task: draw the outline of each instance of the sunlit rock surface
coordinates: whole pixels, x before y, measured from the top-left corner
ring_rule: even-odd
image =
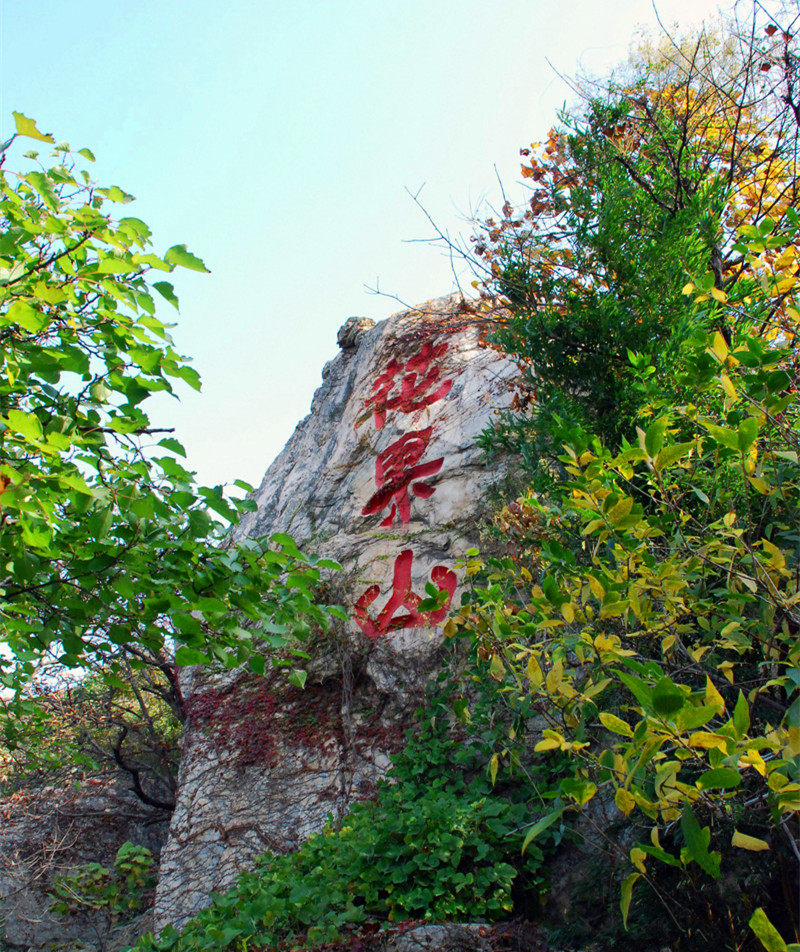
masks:
[[[501,465],[488,466],[475,440],[497,411],[511,403],[517,368],[481,341],[488,325],[457,297],[436,300],[373,325],[368,319],[352,318],[339,330],[340,353],[326,365],[310,413],[300,424],[253,496],[259,508],[243,520],[242,533],[253,536],[290,533],[305,550],[339,561],[344,570],[327,576],[331,600],[345,607],[350,620],[311,642],[306,690],[288,687],[284,675],[215,674],[194,669],[183,678],[191,718],[184,737],[179,796],[162,862],[156,907],[156,927],[181,922],[208,903],[210,892],[226,889],[257,852],[291,850],[354,800],[368,795],[399,744],[437,658],[447,606],[458,603],[462,572],[457,562],[476,541],[487,488],[505,476]],[[419,606],[427,587],[440,595],[441,606]]]

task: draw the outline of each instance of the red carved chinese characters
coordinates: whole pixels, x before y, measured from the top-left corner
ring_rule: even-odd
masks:
[[[372,410],[374,423],[378,430],[384,425],[388,410],[398,410],[403,413],[411,413],[429,406],[447,396],[452,386],[452,379],[439,380],[441,372],[434,362],[447,351],[448,344],[433,345],[430,341],[425,341],[418,354],[403,363],[393,358],[373,383],[371,396],[365,400],[365,407]],[[402,375],[398,383],[397,376]]]
[[[438,624],[445,618],[457,585],[456,573],[443,566],[435,566],[431,573],[431,580],[438,591],[448,593],[445,602],[440,609],[429,612],[421,612],[417,610],[423,599],[411,591],[411,573],[413,558],[412,550],[406,549],[401,552],[395,561],[392,593],[375,620],[369,615],[368,609],[380,596],[380,585],[372,585],[363,593],[354,606],[354,617],[361,630],[372,640],[388,632],[407,628],[430,627]],[[408,610],[401,614],[396,614],[403,609]]]
[[[398,512],[402,523],[407,524],[410,518],[410,493],[425,500],[434,494],[436,488],[420,481],[439,472],[443,463],[443,457],[420,465],[421,459],[427,449],[432,433],[432,426],[422,430],[405,434],[380,453],[377,458],[375,481],[378,489],[362,509],[362,515],[374,515],[391,506],[389,515],[381,522],[381,526],[390,526]]]
[[[404,434],[383,450],[376,459],[375,476],[376,490],[362,509],[362,515],[368,516],[390,511],[380,526],[390,527],[398,516],[402,524],[410,523],[411,496],[428,499],[436,489],[424,480],[440,472],[444,457],[422,463],[435,427],[431,426]],[[389,632],[409,628],[433,627],[444,620],[456,589],[457,579],[455,572],[442,565],[435,566],[430,573],[431,581],[443,600],[432,611],[419,611],[423,599],[411,590],[412,550],[407,548],[399,554],[394,565],[392,590],[383,607],[374,619],[368,609],[381,595],[380,585],[372,585],[363,593],[354,606],[354,619],[363,632],[372,640]],[[404,362],[393,358],[373,382],[370,395],[364,402],[367,413],[371,412],[376,429],[382,429],[390,410],[408,414],[428,407],[447,396],[453,385],[452,379],[442,379],[442,371],[436,362],[448,351],[447,343],[435,344],[429,340],[422,344],[417,354]]]

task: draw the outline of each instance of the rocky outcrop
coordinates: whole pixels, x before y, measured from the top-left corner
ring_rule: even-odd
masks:
[[[180,923],[207,903],[210,892],[225,889],[256,852],[290,850],[355,799],[366,796],[397,748],[437,656],[447,609],[459,596],[460,560],[476,540],[484,493],[504,472],[488,467],[475,440],[498,409],[510,404],[516,367],[482,343],[482,321],[457,298],[445,298],[375,324],[352,317],[339,332],[340,354],[326,365],[312,407],[253,495],[258,509],[244,517],[240,531],[253,537],[288,532],[307,550],[336,560],[344,567],[329,580],[331,600],[344,606],[350,621],[317,638],[310,650],[306,690],[290,688],[278,672],[263,677],[192,670],[184,681],[190,717],[184,737],[179,795],[162,861],[155,924]]]
[[[54,879],[90,861],[112,868],[116,851],[127,841],[149,848],[157,859],[167,832],[168,814],[142,804],[119,777],[109,775],[89,780],[78,788],[73,784],[20,791],[0,802],[0,948],[15,952],[79,948],[107,952],[121,948],[150,927],[149,914],[139,918],[132,924],[110,926],[108,918],[101,913],[59,915],[50,911]]]

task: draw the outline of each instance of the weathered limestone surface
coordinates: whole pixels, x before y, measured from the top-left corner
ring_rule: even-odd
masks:
[[[389,753],[397,747],[437,656],[444,611],[419,612],[427,582],[442,592],[445,605],[458,598],[459,560],[476,540],[483,492],[504,475],[501,467],[488,468],[475,439],[498,409],[510,404],[517,368],[480,342],[481,324],[456,298],[444,298],[378,323],[353,318],[339,331],[340,354],[326,365],[311,408],[253,496],[259,508],[243,520],[242,531],[253,537],[282,532],[291,534],[305,549],[338,561],[344,569],[331,580],[332,600],[344,606],[351,619],[312,646],[307,690],[288,689],[280,679],[191,671],[184,683],[191,718],[184,737],[179,796],[162,862],[156,906],[156,925],[179,924],[207,903],[210,892],[226,889],[257,852],[292,849],[354,799],[365,795],[387,766]]]
[[[112,928],[103,914],[58,915],[49,911],[54,878],[88,862],[98,862],[111,868],[117,850],[127,841],[148,847],[157,859],[167,832],[167,814],[144,805],[127,789],[124,779],[106,776],[89,782],[77,790],[71,785],[18,792],[0,803],[0,948],[15,952],[36,952],[59,949],[120,949],[150,927],[149,914],[139,918],[129,927]]]

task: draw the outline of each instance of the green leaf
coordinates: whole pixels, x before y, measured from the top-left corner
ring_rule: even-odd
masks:
[[[764,948],[769,952],[787,952],[787,945],[768,918],[762,907],[760,907],[755,910],[748,923],[750,927],[760,941]]]
[[[117,186],[110,186],[112,187],[98,189],[99,193],[104,195],[111,201],[116,203],[127,204],[135,200],[134,196],[126,192]]]
[[[679,859],[659,847],[648,844],[640,843],[638,845],[640,849],[668,865],[678,868],[681,868],[682,865]]]
[[[562,780],[559,785],[562,793],[574,800],[580,806],[582,806],[594,797],[597,790],[596,784],[587,780],[569,777]]]
[[[92,163],[96,161],[95,157],[93,153],[90,149],[86,148],[82,148],[78,150],[78,154],[82,156]]]
[[[183,445],[176,439],[168,437],[159,441],[158,445],[175,453],[184,458],[186,457],[186,451]]]
[[[307,672],[300,669],[293,669],[288,676],[289,683],[298,688],[303,689],[305,686],[307,679]]]
[[[111,525],[113,514],[113,510],[111,506],[107,506],[96,510],[91,514],[88,520],[88,527],[92,536],[96,541],[100,541],[107,535]]]
[[[39,333],[49,322],[49,318],[30,304],[28,300],[18,299],[11,305],[6,313],[2,318],[3,323],[11,324],[15,323],[33,334]]]
[[[662,416],[651,424],[646,431],[644,441],[646,450],[650,457],[655,457],[663,445],[665,437],[668,420],[667,416]]]
[[[202,664],[207,664],[210,660],[208,656],[202,652],[196,649],[190,648],[186,646],[180,646],[175,653],[175,663],[180,666],[186,666]]]
[[[174,266],[178,266],[197,271],[209,273],[202,260],[187,250],[186,244],[173,246],[168,250],[164,256],[164,261]]]
[[[741,784],[742,778],[738,771],[731,767],[719,767],[705,772],[697,779],[697,785],[701,790],[716,789],[733,789]]]
[[[757,439],[759,430],[758,421],[753,417],[747,417],[739,424],[737,436],[738,448],[742,453],[746,453]]]
[[[522,844],[521,851],[523,856],[529,844],[559,819],[565,811],[566,807],[562,806],[539,820],[528,830]]]
[[[680,730],[693,730],[708,723],[718,712],[717,706],[709,705],[705,705],[698,707],[687,705],[680,713],[676,721],[676,723]]]
[[[659,451],[654,464],[656,471],[660,472],[668,468],[688,455],[695,447],[694,441],[665,446]]]
[[[720,854],[716,852],[709,852],[708,847],[710,840],[710,829],[706,827],[701,829],[690,805],[686,803],[682,811],[680,824],[687,850],[690,856],[703,870],[716,879],[720,879]]]
[[[627,921],[631,904],[633,887],[637,880],[642,877],[640,873],[631,873],[624,881],[621,888],[621,893],[620,908],[622,915],[624,928],[627,932]]]
[[[248,664],[251,670],[258,675],[263,676],[266,670],[266,661],[264,657],[260,655],[254,654],[248,658]]]
[[[718,444],[724,447],[739,451],[739,438],[738,431],[734,431],[705,421],[701,421],[703,425],[709,432]]]
[[[177,297],[174,292],[173,286],[171,283],[164,281],[154,282],[152,286],[170,303],[177,309],[179,308],[179,302]]]
[[[18,433],[27,439],[34,441],[40,440],[43,436],[43,432],[41,424],[37,416],[34,414],[14,409],[8,411],[7,417],[8,425],[13,431]]]
[[[37,129],[35,121],[17,112],[11,112],[15,120],[17,134],[41,141],[55,144],[54,137],[50,134],[43,134]]]
[[[648,685],[643,680],[620,670],[617,675],[633,694],[642,706],[649,709],[653,709],[653,697],[652,692]]]
[[[556,607],[560,607],[564,600],[563,594],[561,593],[555,580],[551,575],[546,575],[542,582],[542,590],[548,601]]]
[[[669,717],[681,710],[686,702],[686,696],[669,678],[663,677],[657,683],[652,693],[652,700],[653,708],[658,715]]]
[[[181,365],[171,371],[171,375],[184,380],[193,390],[200,391],[202,385],[200,376],[195,369],[185,365]]]
[[[138,266],[127,259],[111,255],[101,258],[98,264],[98,273],[103,274],[126,274],[138,272]]]
[[[750,726],[750,714],[748,702],[740,689],[733,714],[733,724],[738,738],[743,737],[747,732]]]

